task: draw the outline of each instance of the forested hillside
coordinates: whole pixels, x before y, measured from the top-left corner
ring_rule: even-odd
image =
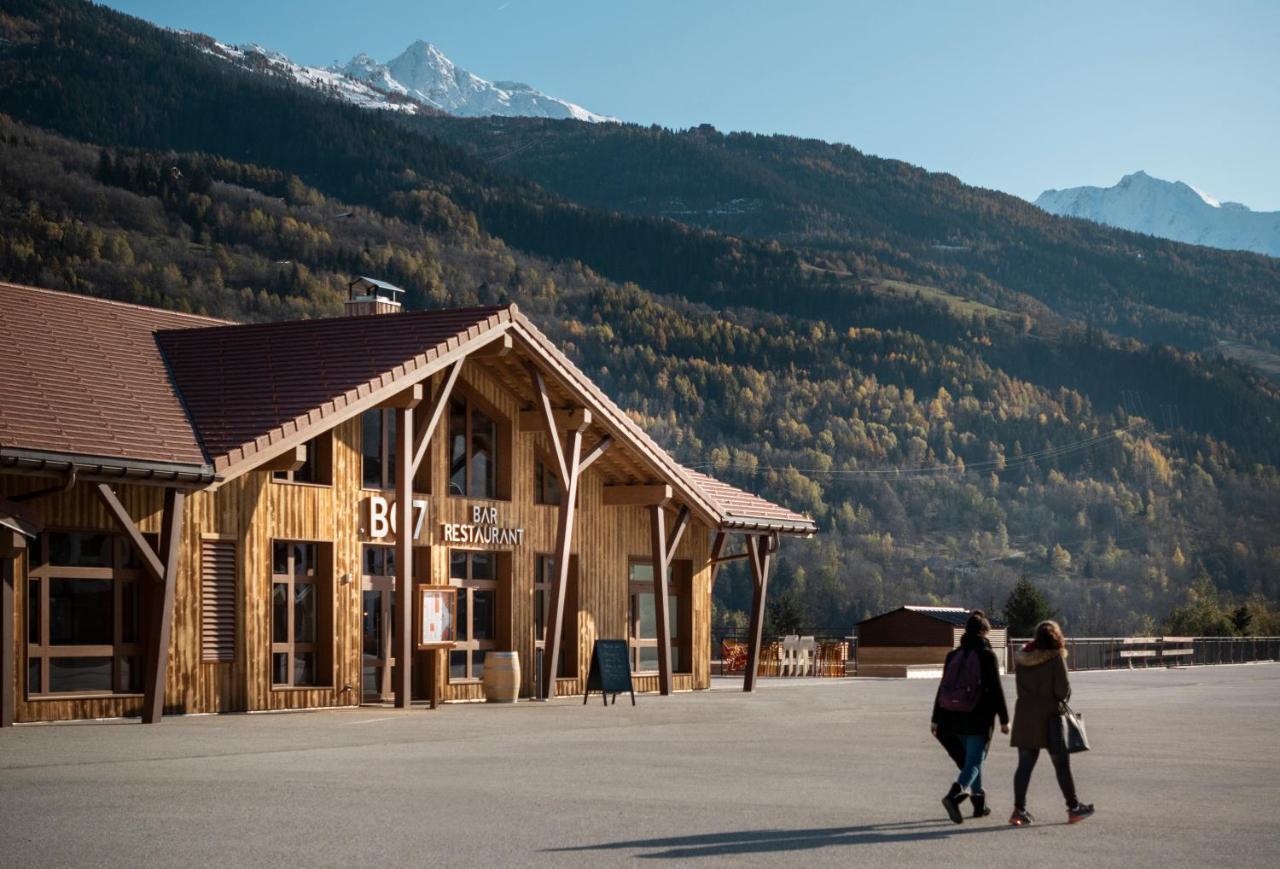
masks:
[[[1217,339],[1243,340],[1273,350],[1280,346],[1280,259],[1185,245],[1079,220],[1056,218],[1014,196],[964,185],[956,177],[861,153],[853,147],[791,137],[719,132],[709,127],[680,131],[619,125],[556,125],[534,119],[433,117],[406,121],[410,126],[429,130],[512,173],[587,205],[628,213],[670,217],[683,223],[781,243],[834,270],[930,283],[1001,307],[1026,308],[1028,296],[1062,313],[1126,335],[1198,349]]]
[[[409,288],[413,307],[515,300],[680,459],[813,514],[824,531],[816,541],[783,547],[776,622],[840,632],[866,614],[906,602],[998,603],[1021,572],[1034,576],[1077,632],[1149,631],[1177,605],[1218,593],[1236,603],[1280,598],[1280,393],[1265,380],[1232,363],[1116,339],[1097,328],[1049,314],[1020,290],[963,293],[993,305],[956,304],[939,294],[883,291],[884,279],[922,277],[913,270],[888,271],[889,251],[874,263],[834,254],[817,263],[812,239],[744,238],[638,214],[618,215],[574,204],[417,129],[219,64],[162,31],[95,6],[30,2],[7,3],[0,66],[0,164],[0,278],[227,316],[258,319],[336,314],[348,276],[369,273]],[[731,569],[717,586],[719,620],[732,625],[745,607],[744,577]],[[1201,259],[1197,249],[1174,246],[1187,271],[1207,283],[1252,261]],[[1084,279],[1073,285],[1082,298],[1094,291]],[[1125,298],[1114,278],[1104,293]]]

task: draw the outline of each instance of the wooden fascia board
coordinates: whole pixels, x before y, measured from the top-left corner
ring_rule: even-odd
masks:
[[[423,401],[424,393],[422,383],[415,383],[378,405],[383,408],[398,409],[414,409]]]
[[[552,409],[552,418],[557,432],[578,431],[584,431],[592,424],[592,412],[588,409],[579,407],[567,409]],[[541,409],[519,412],[518,428],[519,432],[546,432],[547,425],[545,412]]]
[[[218,475],[214,488],[254,470],[278,455],[306,442],[367,410],[377,408],[410,385],[421,383],[437,373],[501,337],[510,327],[510,320],[501,317],[507,312],[499,312],[499,322],[483,328],[474,336],[462,333],[423,353],[429,360],[411,369],[404,364],[328,402],[328,412],[317,409],[279,427],[264,437],[269,441],[273,434],[278,438],[266,446],[256,447],[244,454],[250,444],[243,445],[234,452],[241,452],[241,457],[224,464],[215,463]],[[432,357],[431,353],[439,350],[441,346],[448,348]]]
[[[269,461],[259,466],[259,470],[272,472],[279,471],[289,472],[298,470],[305,464],[307,457],[307,451],[305,445],[298,445],[292,449],[284,451]]]
[[[658,484],[608,484],[603,487],[602,506],[664,506],[670,502],[674,496],[672,484],[662,483]]]

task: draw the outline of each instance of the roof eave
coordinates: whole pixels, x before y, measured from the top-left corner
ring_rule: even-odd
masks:
[[[125,481],[145,485],[187,488],[202,488],[214,482],[215,474],[212,466],[122,458],[14,448],[0,448],[0,472],[58,476],[74,473],[77,479],[88,481]]]

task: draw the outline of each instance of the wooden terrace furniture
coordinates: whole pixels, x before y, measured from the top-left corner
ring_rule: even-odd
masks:
[[[746,668],[748,656],[748,647],[746,643],[736,640],[724,639],[721,643],[721,676],[727,672],[734,673],[742,671]]]

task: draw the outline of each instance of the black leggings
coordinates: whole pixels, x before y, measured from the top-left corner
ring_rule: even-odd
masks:
[[[1025,809],[1027,791],[1031,776],[1040,754],[1040,749],[1031,749],[1019,748],[1019,764],[1014,777],[1015,808]],[[1078,804],[1073,778],[1070,766],[1070,754],[1055,754],[1051,752],[1049,756],[1053,764],[1059,786],[1068,808],[1073,808]]]

